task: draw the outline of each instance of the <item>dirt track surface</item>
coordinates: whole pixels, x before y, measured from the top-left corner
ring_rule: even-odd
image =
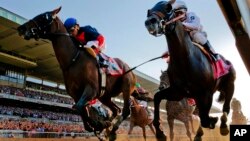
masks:
[[[67,137],[69,138],[0,138],[0,141],[99,141],[98,139],[94,137],[88,138],[83,138],[85,137],[79,138],[74,138]],[[205,129],[204,130],[205,133],[202,139],[202,141],[229,141],[229,135],[225,136],[223,136],[219,135],[218,129],[213,130]],[[118,141],[144,141],[142,135],[133,135],[129,136],[124,134],[125,135],[118,135],[117,140]],[[174,141],[188,141],[188,139],[187,137],[182,135],[183,136],[175,136],[175,137]],[[147,136],[147,141],[156,141],[155,137],[153,136],[149,136],[148,138]],[[169,141],[169,134],[168,136],[168,141]],[[214,135],[214,132],[218,132],[216,133]],[[191,136],[194,137],[194,135]]]

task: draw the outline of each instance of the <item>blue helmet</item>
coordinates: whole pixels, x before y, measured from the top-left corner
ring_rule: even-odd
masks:
[[[69,30],[73,27],[78,24],[78,21],[74,18],[70,18],[66,19],[66,21],[64,23],[65,28],[68,30]]]

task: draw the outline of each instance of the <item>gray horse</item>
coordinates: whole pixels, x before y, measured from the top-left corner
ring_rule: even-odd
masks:
[[[190,123],[193,134],[195,132],[193,124],[193,119],[192,117],[195,111],[196,114],[194,115],[198,115],[196,107],[195,103],[196,102],[192,100],[194,99],[184,98],[180,101],[168,101],[166,102],[167,120],[169,125],[170,131],[170,141],[173,141],[174,137],[174,130],[173,132],[174,126],[174,120],[176,119],[184,123],[186,129],[186,133],[190,140],[191,141],[192,141],[192,137],[191,135],[189,123]],[[159,90],[162,90],[169,87],[170,85],[168,76],[167,71],[162,71],[162,73],[160,77],[160,83]],[[201,140],[201,136],[203,135],[203,132],[201,127],[199,127],[196,136],[194,140],[197,141]]]

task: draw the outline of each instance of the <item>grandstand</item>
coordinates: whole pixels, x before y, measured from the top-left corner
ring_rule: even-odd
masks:
[[[16,30],[17,27],[28,20],[12,12],[0,7],[0,110],[0,136],[9,137],[65,137],[69,136],[72,137],[81,136],[88,137],[94,135],[85,131],[82,124],[81,119],[72,108],[74,101],[67,94],[65,90],[61,71],[53,50],[51,46],[50,41],[42,39],[38,41],[31,40],[27,41],[20,38]],[[141,72],[134,70],[137,78],[141,85],[151,93],[154,94],[160,81]],[[124,122],[122,128],[117,132],[122,133],[127,133],[128,126],[128,122]],[[165,123],[166,118],[164,101],[162,104],[162,115]],[[185,135],[185,131],[181,130],[183,125],[179,124],[176,130],[181,134]],[[215,107],[213,107],[211,113],[217,113],[221,111]],[[119,104],[122,104],[122,100],[119,97],[113,100]],[[136,134],[141,133],[141,129],[135,130]],[[151,107],[152,109],[152,103],[150,103]]]

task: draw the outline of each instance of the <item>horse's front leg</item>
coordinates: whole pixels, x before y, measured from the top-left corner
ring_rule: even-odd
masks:
[[[91,100],[93,96],[91,92],[92,92],[92,88],[88,85],[87,85],[84,90],[84,91],[81,96],[79,100],[76,103],[74,107],[75,107],[77,111],[80,115],[83,121],[84,126],[86,130],[90,132],[94,131],[94,127],[92,125],[91,127],[90,121],[88,109],[86,106],[88,105],[88,101],[90,101]]]
[[[157,92],[154,96],[154,117],[153,124],[155,128],[156,132],[156,136],[157,140],[159,140],[163,141],[167,140],[167,138],[164,133],[160,126],[160,103],[161,101],[164,97],[165,92],[164,91],[166,90],[164,90]]]
[[[197,101],[197,105],[199,110],[199,114],[201,125],[202,127],[207,128],[214,129],[215,127],[216,122],[218,121],[218,117],[209,117],[209,112],[211,108],[213,99],[213,95],[210,93],[202,93],[198,94],[199,97],[195,99]]]
[[[117,137],[116,132],[118,129],[121,123],[129,116],[130,112],[129,103],[130,93],[128,92],[123,92],[123,96],[124,104],[122,111],[122,115],[118,115],[113,121],[114,121],[113,127],[110,133],[110,141],[112,141],[116,140]]]
[[[82,95],[78,101],[75,106],[77,110],[81,116],[86,130],[90,132],[94,131],[92,130],[98,131],[96,130],[101,131],[105,128],[111,125],[112,124],[103,124],[102,121],[95,121],[90,118],[92,117],[89,117],[89,113],[88,108],[85,107],[88,105],[88,101],[89,101],[95,97],[96,97],[97,91],[89,85],[87,85],[84,90],[83,94]]]

